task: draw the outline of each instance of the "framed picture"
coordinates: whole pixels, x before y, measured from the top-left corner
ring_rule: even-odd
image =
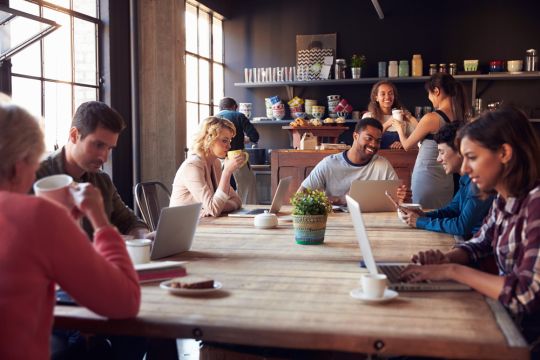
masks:
[[[297,59],[296,65],[297,67],[297,76],[298,80],[310,80],[325,79],[329,78],[329,71],[336,53],[337,33],[331,34],[301,35],[296,35]]]

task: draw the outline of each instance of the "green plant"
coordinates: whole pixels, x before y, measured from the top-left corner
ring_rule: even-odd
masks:
[[[354,68],[362,68],[366,63],[366,58],[364,55],[360,55],[354,54],[351,59],[351,67]]]
[[[301,192],[297,192],[291,199],[291,203],[293,206],[293,215],[325,215],[332,212],[332,206],[328,198],[324,192],[320,190],[305,189],[305,190]]]

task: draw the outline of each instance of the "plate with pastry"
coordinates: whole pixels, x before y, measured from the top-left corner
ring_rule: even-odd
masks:
[[[222,288],[222,283],[209,278],[204,277],[195,275],[187,275],[187,276],[175,278],[160,283],[160,288],[167,290],[171,293],[181,295],[189,295],[204,294],[217,291]]]

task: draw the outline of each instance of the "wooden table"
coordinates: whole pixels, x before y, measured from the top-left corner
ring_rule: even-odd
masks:
[[[198,228],[192,250],[175,258],[188,261],[187,268],[189,273],[209,276],[223,283],[223,290],[203,297],[183,297],[170,295],[155,284],[143,286],[141,312],[135,320],[107,320],[84,308],[59,306],[55,310],[55,326],[85,331],[169,338],[193,338],[224,343],[271,347],[387,354],[419,355],[466,359],[527,359],[529,354],[526,345],[500,304],[474,292],[402,292],[397,299],[387,304],[367,305],[351,298],[348,291],[357,287],[360,275],[364,270],[359,267],[360,253],[348,214],[333,214],[329,217],[324,246],[302,246],[294,243],[292,223],[282,221],[277,229],[261,230],[252,227],[252,218],[204,218]],[[447,250],[454,244],[451,236],[408,228],[398,220],[395,213],[363,214],[376,260],[406,261],[413,252],[428,248]]]

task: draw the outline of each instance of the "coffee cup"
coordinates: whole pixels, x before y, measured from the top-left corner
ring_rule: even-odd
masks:
[[[422,210],[422,206],[420,204],[410,203],[401,203],[400,206],[402,208],[413,210]],[[404,217],[404,213],[399,208],[397,211],[398,217],[402,222],[406,223]]]
[[[361,278],[361,283],[363,291],[365,297],[369,299],[379,299],[384,297],[385,290],[387,289],[387,276],[383,274],[363,274]]]
[[[47,176],[35,182],[33,186],[33,189],[36,196],[40,197],[64,206],[69,210],[73,210],[75,203],[71,190],[73,182],[73,178],[71,176],[64,174],[59,174],[57,175]]]
[[[127,250],[133,264],[142,264],[150,262],[150,258],[151,248],[152,241],[148,239],[135,239],[133,240],[127,240],[126,243]]]
[[[243,162],[241,167],[242,167],[246,164],[249,159],[249,154],[246,152],[242,150],[230,150],[232,151],[228,151],[227,156],[229,160],[233,160],[236,156],[243,154],[245,157],[245,161]]]
[[[392,117],[397,120],[399,121],[403,121],[403,111],[400,109],[393,109],[392,112]]]

